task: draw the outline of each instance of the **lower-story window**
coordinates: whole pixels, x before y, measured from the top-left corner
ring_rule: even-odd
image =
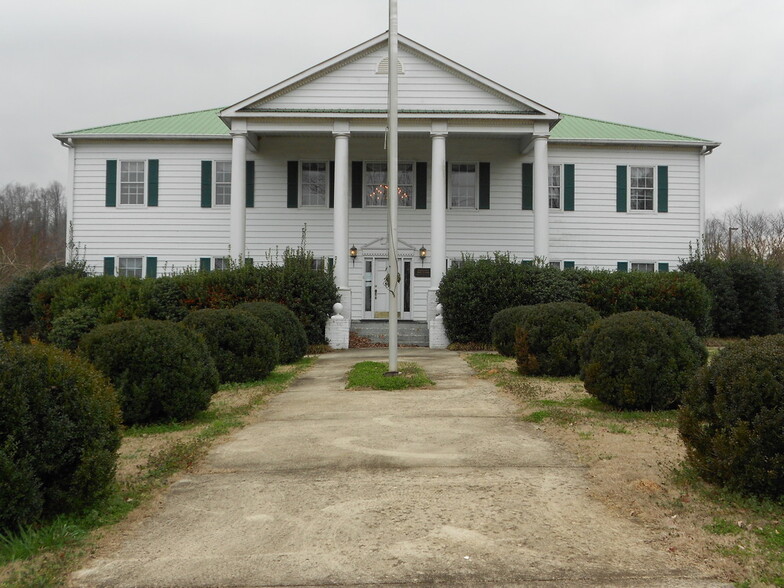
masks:
[[[654,263],[644,262],[631,262],[631,272],[644,272],[651,273],[655,271]]]
[[[216,257],[213,261],[214,270],[226,270],[230,269],[230,261],[228,257]]]
[[[118,276],[123,277],[131,277],[142,278],[143,264],[143,257],[119,257],[118,262]]]

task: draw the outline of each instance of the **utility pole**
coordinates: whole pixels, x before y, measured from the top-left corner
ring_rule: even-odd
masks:
[[[389,332],[388,336],[389,354],[388,375],[394,375],[398,373],[397,349],[398,345],[398,307],[397,294],[399,275],[397,247],[398,180],[398,43],[397,0],[389,0],[388,85],[388,106],[387,173],[388,179],[387,202],[388,246]]]

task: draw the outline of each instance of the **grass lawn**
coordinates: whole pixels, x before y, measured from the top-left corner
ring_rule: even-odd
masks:
[[[398,365],[399,370],[397,375],[386,375],[388,364],[380,362],[365,361],[357,364],[349,371],[346,388],[351,389],[396,390],[433,386],[434,382],[426,375],[423,369],[414,363],[402,363]]]

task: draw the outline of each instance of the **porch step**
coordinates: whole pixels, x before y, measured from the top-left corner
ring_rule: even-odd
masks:
[[[399,345],[429,347],[429,335],[428,324],[423,321],[409,321],[398,320],[398,341]],[[368,339],[372,343],[388,344],[389,323],[385,320],[356,320],[351,322],[351,332]]]

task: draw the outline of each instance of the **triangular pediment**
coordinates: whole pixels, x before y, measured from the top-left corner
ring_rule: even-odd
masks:
[[[387,110],[388,33],[383,34],[228,108],[221,113],[224,118],[325,113],[323,114],[383,113]],[[400,35],[399,40],[398,87],[398,103],[401,116],[480,114],[516,116],[540,118],[558,118],[558,113],[508,89]]]

